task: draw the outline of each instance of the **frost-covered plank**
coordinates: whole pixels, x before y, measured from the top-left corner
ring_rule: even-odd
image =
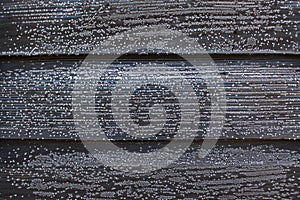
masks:
[[[0,169],[0,194],[3,199],[56,199],[60,198],[69,199],[140,199],[144,198],[155,199],[197,199],[201,198],[208,199],[296,199],[300,196],[299,185],[300,172],[299,168],[300,158],[299,141],[266,141],[242,143],[234,142],[219,142],[213,150],[203,159],[198,158],[196,150],[202,143],[195,143],[193,147],[177,161],[165,168],[144,174],[131,174],[109,168],[88,153],[80,142],[22,141],[1,140],[0,145],[1,156]]]
[[[5,0],[1,2],[0,15],[0,22],[1,44],[0,51],[2,55],[23,54],[31,55],[42,54],[70,54],[87,53],[108,36],[139,26],[161,25],[184,32],[197,39],[208,52],[280,52],[299,53],[299,41],[297,33],[299,29],[299,4],[297,0],[266,0],[254,0],[232,1],[228,0],[214,1],[209,0],[201,1],[196,0],[172,1],[167,0],[141,1],[137,0],[129,1],[118,0],[114,1],[89,1],[79,0],[67,1],[63,0],[47,1],[31,0],[21,1]]]
[[[227,99],[226,119],[222,134],[222,138],[299,138],[300,108],[300,64],[298,56],[242,56],[219,56],[215,55],[214,58],[224,82]],[[78,139],[77,133],[74,127],[74,119],[71,106],[72,98],[71,94],[77,69],[80,65],[84,57],[62,57],[8,58],[1,60],[0,83],[0,138],[46,138],[69,139]],[[173,59],[167,61],[176,66],[181,64],[180,60]],[[127,64],[143,60],[138,56],[136,59],[126,60]],[[162,62],[167,62],[165,57]]]

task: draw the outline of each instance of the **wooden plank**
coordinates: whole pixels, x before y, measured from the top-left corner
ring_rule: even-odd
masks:
[[[300,107],[300,67],[299,56],[259,55],[212,55],[224,81],[227,98],[226,118],[221,138],[226,139],[258,138],[287,139],[299,139]],[[1,60],[0,83],[0,103],[1,107],[0,114],[0,138],[45,139],[79,139],[74,126],[74,120],[71,103],[71,94],[76,70],[80,65],[85,56],[54,57],[6,57]],[[174,66],[182,64],[180,60],[172,59],[162,56],[162,62],[171,62]],[[134,59],[127,59],[126,63],[133,63],[144,60],[139,55]]]
[[[1,199],[96,199],[140,199],[144,198],[155,199],[263,199],[297,199],[300,195],[299,189],[300,185],[300,156],[299,141],[256,141],[245,143],[229,141],[225,142],[219,142],[212,152],[203,159],[199,159],[195,150],[202,144],[194,143],[190,150],[177,161],[165,168],[144,174],[132,174],[114,170],[104,165],[90,154],[86,150],[80,142],[52,141],[20,141],[0,140],[1,157],[0,168],[0,193]],[[127,145],[135,146],[135,143]]]
[[[138,26],[165,25],[172,29],[179,30],[197,39],[202,46],[209,52],[266,52],[299,53],[299,41],[298,37],[299,21],[299,4],[297,0],[284,1],[276,0],[254,0],[232,1],[228,0],[214,1],[207,0],[203,1],[190,0],[182,1],[157,0],[146,2],[137,0],[129,1],[89,1],[79,0],[67,1],[63,0],[47,1],[37,1],[33,0],[23,1],[3,0],[1,4],[0,13],[0,30],[1,36],[0,41],[1,45],[0,49],[1,55],[27,55],[50,54],[84,54],[88,53],[103,40],[107,37]]]

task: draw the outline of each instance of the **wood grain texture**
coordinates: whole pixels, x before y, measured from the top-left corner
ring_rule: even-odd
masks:
[[[215,1],[178,0],[174,1],[166,0],[158,0],[147,2],[135,0],[131,1],[102,1],[82,0],[66,1],[62,0],[48,1],[38,1],[34,0],[22,1],[5,0],[1,2],[0,15],[0,30],[1,36],[0,41],[1,45],[0,49],[1,55],[27,55],[50,54],[75,54],[88,53],[105,38],[138,26],[164,25],[172,29],[179,30],[197,39],[200,44],[209,52],[275,52],[299,54],[299,40],[298,36],[299,24],[299,4],[297,0],[269,0],[265,1],[255,0],[231,1],[227,0]]]
[[[18,0],[1,0],[0,5],[0,181],[0,199],[181,199],[299,199],[300,195],[300,66],[299,39],[300,5],[297,0],[203,0],[155,0],[151,1],[133,0]],[[113,169],[93,156],[87,149],[86,143],[81,142],[74,124],[79,120],[73,116],[72,93],[77,70],[90,52],[106,38],[136,27],[157,25],[180,31],[196,39],[212,57],[224,82],[227,102],[225,121],[221,136],[212,151],[203,159],[199,157],[200,149],[205,135],[199,134],[187,151],[177,160],[170,157],[166,159],[171,165],[158,170],[144,174],[127,173]],[[163,137],[156,137],[154,141],[128,140],[122,136],[116,136],[114,144],[124,150],[137,153],[143,149],[158,150],[156,144],[170,142]],[[162,54],[159,59],[160,63],[168,63],[175,67],[182,65],[182,61],[169,55]],[[129,65],[136,62],[148,62],[147,57],[134,54],[122,61]],[[210,111],[209,99],[203,89],[204,100],[200,102],[206,114]],[[109,160],[121,157],[117,152],[107,151]],[[152,159],[165,158],[163,153]],[[179,149],[185,138],[179,138]],[[127,161],[136,167],[136,163],[131,159]],[[182,49],[183,53],[192,53]],[[104,140],[101,145],[107,145]]]
[[[195,150],[201,145],[196,143],[180,159],[166,168],[144,174],[131,174],[118,171],[105,166],[86,151],[81,142],[51,141],[17,141],[1,140],[0,145],[1,156],[0,169],[0,196],[4,199],[126,199],[236,199],[298,199],[300,194],[299,188],[300,162],[300,156],[299,141],[260,141],[244,143],[240,142],[219,142],[210,154],[205,159],[199,159]],[[134,142],[130,146],[135,147]]]
[[[223,79],[226,92],[227,104],[226,119],[221,138],[226,139],[238,138],[236,139],[248,138],[299,139],[300,107],[300,69],[298,56],[281,56],[275,55],[271,56],[255,55],[247,56],[243,55],[229,56],[214,55],[213,58]],[[71,102],[71,92],[76,74],[75,70],[80,66],[84,56],[64,57],[6,58],[1,61],[0,82],[1,87],[0,138],[17,138],[32,139],[36,138],[69,139],[78,139],[74,124]],[[142,57],[138,56],[134,59],[126,59],[127,63],[134,62]],[[181,64],[180,60],[169,60],[175,66]],[[169,59],[162,56],[164,62]]]

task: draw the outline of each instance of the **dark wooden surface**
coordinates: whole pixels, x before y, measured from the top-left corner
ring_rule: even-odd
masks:
[[[230,0],[212,1],[180,0],[172,1],[167,0],[146,2],[137,0],[129,1],[102,1],[82,0],[66,1],[62,0],[48,1],[37,1],[33,0],[23,1],[1,0],[0,21],[1,44],[0,51],[3,55],[71,54],[88,53],[102,40],[106,37],[138,26],[165,25],[170,28],[184,32],[197,39],[202,46],[209,52],[266,52],[299,53],[299,41],[297,33],[299,29],[299,4],[297,0],[270,0],[264,1],[258,0],[228,1]]]
[[[300,74],[299,37],[300,5],[297,0],[272,0],[198,1],[194,0],[160,1],[135,1],[119,0],[109,1],[75,0],[70,1],[60,0],[49,1],[31,0],[26,1],[2,0],[0,4],[0,179],[0,199],[206,199],[300,199],[300,143]],[[181,31],[198,40],[215,62],[220,74],[224,80],[227,102],[226,118],[221,137],[213,151],[202,160],[197,157],[197,150],[201,145],[201,140],[197,140],[181,158],[166,168],[140,175],[124,173],[105,166],[93,157],[82,144],[74,126],[74,121],[71,104],[71,94],[76,70],[90,51],[106,38],[138,26],[148,26],[157,24]],[[132,141],[125,144],[131,148],[137,148],[136,142]],[[144,60],[136,54],[134,59],[125,61]],[[179,61],[164,59],[175,64]]]
[[[300,72],[299,57],[294,55],[212,55],[224,81],[227,101],[226,119],[222,134],[223,139],[261,138],[266,139],[299,139],[300,124]],[[0,138],[14,138],[35,139],[40,138],[51,139],[78,139],[74,126],[74,121],[72,113],[71,94],[75,74],[74,70],[80,66],[84,56],[55,57],[9,57],[1,59],[1,93]],[[180,60],[172,60],[172,64],[180,63]],[[128,63],[136,61],[133,59],[125,61]],[[136,56],[135,59],[143,59]]]
[[[294,55],[219,55],[211,55],[217,65],[224,80],[228,99],[226,119],[221,138],[210,154],[203,159],[197,158],[197,150],[201,145],[201,141],[195,142],[179,160],[166,168],[140,175],[124,173],[105,166],[88,152],[80,141],[74,126],[71,103],[71,93],[74,77],[73,70],[80,65],[85,56],[21,57],[4,57],[1,62],[1,123],[0,130],[1,136],[0,195],[2,199],[130,199],[217,199],[298,199],[300,195],[300,183],[299,104],[300,100],[299,89],[299,58]],[[136,142],[127,142],[126,147],[138,147]]]
[[[300,161],[299,141],[220,141],[210,154],[203,159],[199,159],[195,150],[199,148],[202,143],[194,143],[188,152],[177,161],[166,168],[146,174],[130,174],[117,171],[105,166],[91,155],[80,142],[60,141],[38,141],[34,140],[20,141],[0,140],[1,155],[0,174],[0,193],[1,199],[131,199],[295,199],[299,199],[300,193],[299,189]],[[133,142],[127,146],[136,147]]]

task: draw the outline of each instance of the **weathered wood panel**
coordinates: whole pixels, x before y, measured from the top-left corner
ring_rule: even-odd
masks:
[[[135,0],[131,1],[87,1],[81,0],[67,1],[63,0],[47,1],[37,1],[33,0],[23,1],[3,0],[1,4],[0,13],[0,22],[1,44],[0,51],[2,55],[13,55],[24,54],[28,55],[47,54],[73,54],[88,53],[102,40],[108,36],[139,26],[162,25],[184,32],[197,39],[202,46],[209,52],[276,52],[299,53],[299,39],[298,35],[299,25],[299,4],[297,0],[266,0],[255,0],[231,1],[227,0],[215,1],[203,1],[189,0],[181,1],[157,0],[149,2]]]
[[[183,199],[300,199],[300,144],[300,94],[299,19],[300,5],[297,0],[237,0],[233,1],[225,0],[216,1],[178,0],[131,1],[117,0],[110,1],[76,0],[69,1],[63,0],[46,1],[40,0],[2,0],[0,10],[0,165],[0,199]],[[185,153],[177,160],[167,159],[170,165],[156,171],[143,174],[126,173],[113,169],[93,156],[81,143],[74,125],[76,121],[72,112],[72,91],[76,72],[87,54],[105,38],[139,26],[150,26],[156,24],[186,33],[197,40],[212,56],[224,81],[227,103],[225,122],[220,139],[214,149],[203,159],[198,157],[204,135],[199,135]],[[128,138],[120,136],[115,138],[114,144],[132,152],[141,152],[141,149],[155,149],[155,144],[166,142],[164,137],[156,137],[154,141],[120,141]],[[176,66],[182,65],[181,61],[163,54],[158,61]],[[134,56],[123,61],[127,64],[146,61],[141,55]],[[109,159],[122,157],[116,152],[110,152]],[[179,141],[179,149],[184,140]],[[130,160],[131,164],[135,167],[134,161]],[[161,154],[157,156],[166,158]]]
[[[219,142],[213,151],[204,159],[199,159],[195,150],[200,144],[195,143],[188,152],[177,161],[168,167],[157,171],[145,174],[129,174],[114,170],[102,164],[84,149],[83,145],[79,142],[23,141],[7,141],[0,140],[1,157],[0,168],[0,196],[4,199],[123,199],[233,199],[299,199],[300,193],[299,189],[300,185],[300,156],[299,141],[263,141],[245,143],[237,142]],[[127,145],[135,147],[134,143]]]
[[[222,134],[222,138],[272,138],[299,139],[300,125],[300,68],[298,56],[283,56],[275,55],[271,56],[255,55],[246,56],[242,55],[231,56],[227,55],[215,55],[213,57],[223,79],[226,92],[227,102],[226,120]],[[0,82],[1,86],[0,138],[43,138],[78,139],[74,126],[74,119],[72,114],[71,93],[76,73],[74,70],[79,67],[84,57],[60,57],[12,58],[7,57],[1,61]],[[181,64],[180,60],[168,60],[175,66]],[[126,60],[126,63],[135,63],[136,59]],[[166,58],[162,57],[162,62],[167,62]],[[141,61],[141,57],[136,57]]]

